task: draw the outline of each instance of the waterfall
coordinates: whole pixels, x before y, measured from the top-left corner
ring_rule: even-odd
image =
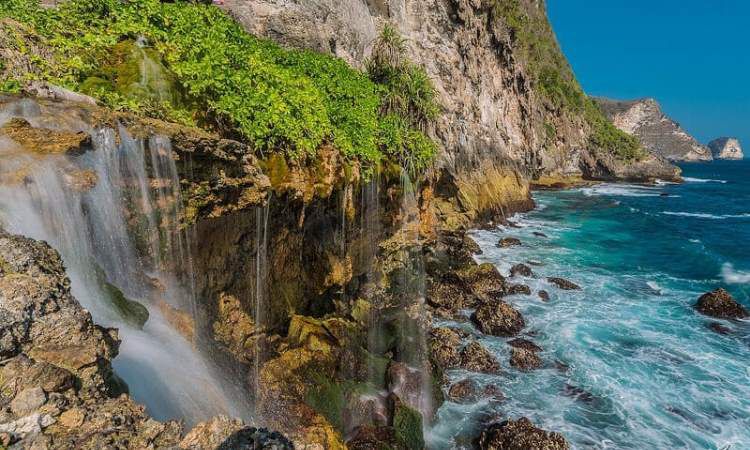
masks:
[[[194,299],[192,264],[186,231],[179,228],[182,206],[178,178],[168,138],[154,136],[147,142],[131,137],[122,126],[118,131],[106,128],[94,130],[92,134],[93,150],[77,156],[55,155],[41,157],[19,149],[11,140],[0,138],[0,223],[10,232],[46,241],[60,252],[70,277],[72,293],[100,325],[118,327],[122,341],[119,356],[112,362],[117,374],[126,381],[135,400],[144,404],[155,419],[184,419],[189,425],[221,413],[242,417],[243,412],[235,400],[222,389],[222,378],[209,362],[201,357],[191,341],[193,313]],[[149,319],[142,323],[145,310]]]
[[[271,197],[264,206],[259,206],[255,208],[256,215],[255,220],[256,224],[255,243],[254,276],[253,310],[256,334],[267,332],[268,319],[267,315],[268,307],[267,290],[268,264],[267,260],[268,254],[268,223]],[[259,418],[258,403],[261,388],[259,383],[261,370],[264,359],[264,350],[263,345],[264,339],[259,336],[254,342],[254,356],[252,369],[253,389],[253,397],[255,404],[255,419]]]

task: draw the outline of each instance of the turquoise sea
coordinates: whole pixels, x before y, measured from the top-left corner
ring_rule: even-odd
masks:
[[[498,418],[526,416],[543,428],[562,432],[575,448],[660,449],[750,449],[750,322],[712,320],[695,312],[692,306],[702,293],[725,286],[739,302],[750,308],[750,161],[684,165],[685,183],[650,186],[605,184],[565,191],[535,193],[536,210],[513,218],[518,226],[473,233],[483,249],[480,261],[494,263],[505,276],[513,264],[532,261],[534,277],[513,281],[530,285],[534,294],[509,297],[509,301],[524,314],[527,322],[526,335],[542,347],[546,368],[524,374],[510,367],[508,339],[483,336],[480,341],[494,351],[506,371],[500,376],[477,376],[479,382],[500,386],[507,398],[503,403],[484,400],[470,405],[444,404],[431,434],[434,448],[468,448],[468,437],[476,434],[480,422]],[[583,286],[580,292],[560,291],[544,280],[549,276],[563,276]],[[504,249],[494,246],[503,236],[519,237],[522,246]],[[546,304],[535,295],[540,288],[549,291],[551,298]],[[455,370],[448,375],[455,380],[474,375]],[[720,322],[723,334],[710,327]],[[471,331],[469,322],[461,325]]]

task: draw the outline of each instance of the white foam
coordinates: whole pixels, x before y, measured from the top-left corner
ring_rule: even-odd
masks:
[[[726,263],[722,266],[721,275],[725,283],[732,284],[746,284],[750,283],[750,272],[741,271],[735,270],[731,263]]]
[[[687,177],[682,178],[685,182],[706,183],[711,183],[709,182],[726,184],[727,182],[726,180],[712,179],[706,179]]]
[[[582,188],[581,191],[585,196],[611,196],[634,197],[655,197],[660,196],[660,192],[658,188],[653,186],[636,185],[628,184],[608,184],[606,183],[590,187]]]
[[[677,212],[673,211],[662,211],[662,214],[667,215],[687,217],[708,219],[713,220],[721,220],[733,218],[750,218],[750,213],[736,214],[729,214],[717,215],[706,213]]]

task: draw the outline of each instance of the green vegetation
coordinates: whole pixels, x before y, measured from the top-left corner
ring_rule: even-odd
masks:
[[[423,419],[420,413],[399,400],[395,405],[393,421],[393,425],[395,432],[395,436],[397,440],[404,448],[411,449],[421,449],[425,448],[425,443],[423,433]]]
[[[0,5],[0,27],[12,30],[14,39],[0,38],[0,47],[10,48],[28,69],[21,73],[13,68],[0,67],[0,91],[17,91],[31,80],[42,80],[92,95],[110,107],[205,127],[250,143],[261,152],[282,151],[292,157],[312,156],[324,142],[330,142],[345,155],[375,166],[386,154],[414,171],[424,168],[435,152],[435,145],[424,133],[437,114],[434,89],[424,71],[405,61],[402,44],[397,50],[398,65],[387,59],[373,58],[367,73],[355,70],[338,58],[309,51],[286,50],[271,42],[247,34],[240,25],[214,6],[183,2],[163,3],[158,0],[71,0],[54,9],[39,8],[37,0],[4,0]],[[381,38],[384,49],[399,36],[388,27]]]
[[[494,0],[492,11],[493,19],[502,21],[507,28],[519,59],[526,65],[527,73],[531,76],[533,87],[549,104],[553,108],[581,116],[592,127],[588,145],[594,151],[604,151],[612,154],[625,161],[641,159],[645,153],[635,138],[616,128],[603,114],[594,101],[583,92],[574,75],[558,44],[543,7],[538,7],[527,0]],[[550,139],[550,128],[545,126],[545,133]]]

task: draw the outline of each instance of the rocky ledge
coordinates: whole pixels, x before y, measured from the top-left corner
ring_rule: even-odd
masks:
[[[712,153],[714,159],[740,160],[744,158],[744,155],[739,140],[735,138],[727,137],[722,137],[714,140],[709,143],[708,146]]]
[[[617,128],[638,138],[644,147],[655,155],[660,156],[672,161],[711,161],[712,155],[708,148],[702,145],[676,122],[664,114],[656,100],[650,98],[628,101],[621,101],[603,98],[596,98],[598,103],[604,112]]]
[[[185,435],[180,423],[173,421],[161,423],[149,417],[142,406],[134,402],[127,394],[127,387],[112,370],[111,361],[117,355],[119,342],[117,329],[99,327],[94,323],[89,312],[82,308],[70,292],[70,279],[66,276],[60,255],[46,243],[9,234],[0,228],[0,359],[0,448],[71,448],[88,449],[111,448],[176,448],[205,449],[228,448],[293,448],[283,436],[246,426],[240,421],[221,416],[200,424]]]

